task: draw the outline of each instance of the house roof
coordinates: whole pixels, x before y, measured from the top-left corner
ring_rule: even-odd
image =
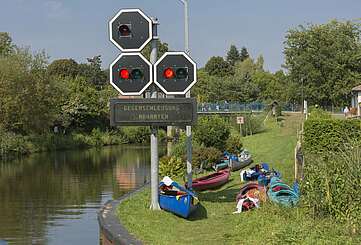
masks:
[[[361,91],[361,85],[359,85],[353,88],[352,87],[352,91]]]

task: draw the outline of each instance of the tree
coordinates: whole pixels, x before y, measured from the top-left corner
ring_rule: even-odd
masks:
[[[101,116],[102,109],[99,105],[101,101],[99,92],[94,84],[90,84],[82,77],[78,77],[74,79],[66,79],[63,81],[67,86],[66,94],[63,95],[63,99],[62,103],[59,103],[60,107],[60,112],[59,116],[58,121],[60,121],[65,128],[78,129],[82,130],[89,131],[93,128],[100,127],[99,120]]]
[[[263,55],[261,55],[257,58],[256,63],[256,69],[259,71],[264,71],[264,67],[263,69],[264,64],[264,60]]]
[[[242,47],[240,55],[240,61],[242,62],[248,58],[250,57],[248,52],[246,48],[247,47]]]
[[[238,50],[236,46],[235,45],[231,45],[229,50],[227,54],[226,60],[230,65],[234,66],[235,63],[239,61],[240,61],[240,55]]]
[[[16,46],[12,44],[12,40],[9,34],[5,32],[0,32],[0,56],[7,56],[12,53],[14,52],[15,47]]]
[[[238,77],[244,78],[246,77],[250,77],[256,72],[258,67],[257,66],[251,58],[248,58],[241,62],[236,63],[235,68],[235,76]]]
[[[158,60],[164,53],[169,51],[168,45],[167,43],[163,43],[158,39],[157,43],[158,47],[158,52],[157,56]],[[142,51],[142,53],[147,60],[150,60],[151,48],[151,42],[146,45],[146,46]]]
[[[197,125],[194,129],[194,137],[195,141],[207,147],[214,147],[222,151],[226,148],[226,144],[230,134],[230,129],[227,124],[222,117],[218,116],[209,116],[201,117],[198,121]]]
[[[79,75],[83,76],[86,80],[86,81],[95,85],[99,87],[100,86],[104,85],[107,81],[107,75],[102,71],[101,66],[102,61],[101,60],[101,55],[98,55],[91,58],[87,58],[88,63],[83,63],[79,65]]]
[[[43,53],[32,55],[28,49],[17,49],[15,53],[7,57],[0,57],[0,125],[7,130],[17,133],[25,134],[34,133],[41,133],[47,131],[51,125],[55,116],[55,101],[56,94],[62,94],[56,88],[55,83],[49,79],[46,73],[46,55]]]
[[[361,31],[359,25],[350,21],[344,22],[339,22],[334,20],[326,24],[302,26],[288,31],[286,38],[284,51],[285,57],[285,66],[288,70],[291,81],[299,86],[298,96],[298,101],[301,102],[301,90],[303,89],[304,98],[311,104],[318,104],[322,106],[349,104],[351,88],[359,83],[361,79],[361,50],[360,37]]]
[[[79,71],[79,67],[77,62],[72,59],[57,59],[59,60],[55,60],[48,66],[47,70],[49,75],[53,76],[70,77],[74,78],[78,75]]]
[[[234,73],[232,66],[221,57],[217,56],[212,56],[209,61],[206,63],[205,68],[209,75],[214,76],[212,75],[220,77],[232,76]]]
[[[193,96],[197,98],[198,102],[202,103],[203,102],[215,102],[224,100],[224,95],[222,85],[223,87],[223,81],[218,78],[219,77],[214,76],[210,76],[204,69],[200,69],[197,73],[197,82],[191,91],[192,95]]]

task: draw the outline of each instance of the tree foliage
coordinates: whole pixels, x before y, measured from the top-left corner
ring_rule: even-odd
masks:
[[[305,99],[312,104],[319,104],[323,106],[332,105],[340,105],[345,103],[349,104],[349,97],[351,88],[361,81],[361,51],[360,38],[361,30],[359,25],[350,21],[344,22],[334,20],[326,24],[302,26],[288,31],[286,38],[284,53],[285,55],[285,67],[289,70],[290,79],[293,83],[297,84],[299,88],[298,93],[300,99],[302,80]]]
[[[157,43],[158,47],[158,52],[157,56],[158,59],[165,53],[169,51],[168,43],[162,42],[158,39]],[[148,43],[142,51],[142,53],[147,60],[150,60],[151,48],[151,43],[152,42]]]
[[[242,62],[250,57],[250,56],[247,49],[245,48],[247,47],[243,47],[241,48],[240,57],[240,61]]]
[[[47,61],[44,53],[33,55],[26,49],[17,49],[16,52],[5,57],[0,57],[0,124],[6,129],[15,132],[25,134],[34,132],[39,133],[46,131],[51,124],[54,117],[54,95],[58,92],[52,81],[47,77],[45,68]]]
[[[242,62],[236,62],[233,68],[235,74],[222,77],[211,75],[203,69],[200,69],[198,73],[197,83],[192,90],[192,94],[197,98],[199,102],[222,102],[226,101],[233,102],[247,102],[262,101],[266,102],[275,100],[286,103],[291,102],[294,97],[293,94],[295,90],[285,74],[281,71],[276,72],[275,74],[263,70],[263,58],[261,55],[255,63],[252,58],[248,58]]]
[[[13,46],[12,40],[9,34],[9,33],[4,32],[0,32],[0,56],[7,56],[12,53],[14,52],[15,46],[14,44]]]
[[[43,52],[34,54],[28,49],[21,49],[12,44],[10,36],[1,33],[1,41],[2,50],[10,50],[2,47],[11,47],[12,52],[3,52],[0,56],[0,127],[10,132],[25,134],[41,134],[51,131],[54,125],[61,126],[65,132],[74,131],[83,131],[90,132],[95,128],[107,128],[109,124],[109,98],[115,97],[117,93],[106,83],[107,79],[105,72],[101,70],[101,61],[100,56],[88,59],[88,63],[79,65],[72,59],[65,59],[55,60],[48,66],[48,56]]]
[[[47,70],[50,76],[54,76],[69,77],[75,78],[79,73],[79,66],[77,62],[72,59],[57,59],[59,60],[55,60],[48,66]]]
[[[231,45],[229,51],[228,50],[226,60],[230,65],[234,66],[236,62],[240,61],[241,57],[240,58],[240,54],[236,46],[235,45]]]
[[[88,63],[83,63],[78,66],[79,71],[79,75],[85,78],[87,82],[88,82],[97,86],[103,86],[107,81],[107,77],[106,73],[101,69],[102,60],[101,62],[101,55],[97,55],[91,58],[87,58]]]
[[[220,150],[224,150],[226,147],[226,143],[228,139],[230,134],[230,130],[228,124],[219,116],[206,116],[199,119],[194,131],[194,135],[195,139],[198,143],[207,147],[214,147]]]
[[[233,75],[234,73],[232,66],[220,56],[212,56],[205,66],[205,70],[209,75],[214,76],[223,77]]]

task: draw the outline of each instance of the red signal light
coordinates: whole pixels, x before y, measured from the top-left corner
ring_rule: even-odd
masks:
[[[171,68],[167,68],[164,70],[164,74],[163,74],[166,79],[170,79],[174,78],[175,74],[174,70]]]
[[[123,24],[119,26],[119,32],[121,37],[129,37],[131,34],[130,25],[128,24]]]
[[[128,70],[126,69],[121,69],[119,73],[120,74],[120,78],[123,79],[129,79],[130,75]]]

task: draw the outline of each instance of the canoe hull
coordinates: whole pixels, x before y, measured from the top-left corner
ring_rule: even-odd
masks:
[[[161,209],[168,211],[184,218],[188,218],[192,212],[193,213],[197,208],[198,204],[194,205],[194,198],[190,195],[184,195],[179,197],[160,194],[159,197],[159,202]]]
[[[214,167],[215,171],[219,171],[225,169],[229,167],[229,160],[225,161],[221,163],[215,165]]]
[[[228,182],[230,174],[230,170],[226,169],[210,175],[196,179],[193,180],[192,187],[195,190],[199,191],[212,189],[217,188],[223,185]]]
[[[241,169],[247,166],[252,163],[252,159],[250,158],[246,159],[242,161],[239,161],[231,159],[230,160],[229,166],[231,170],[232,171],[236,171]]]

